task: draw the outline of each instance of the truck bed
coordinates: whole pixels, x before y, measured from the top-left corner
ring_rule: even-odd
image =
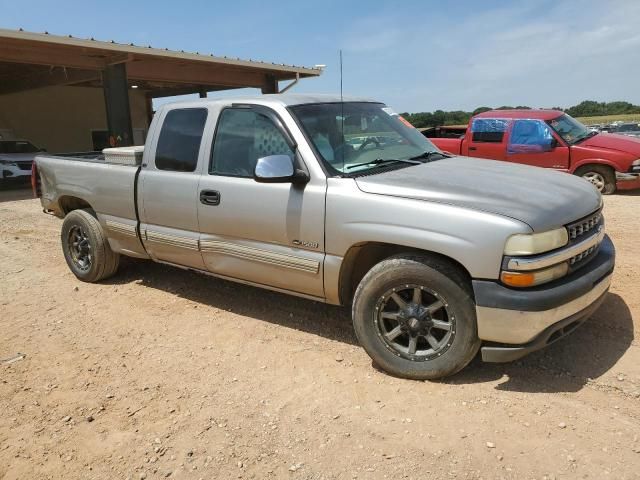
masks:
[[[458,155],[462,155],[462,144],[464,140],[463,138],[430,138],[431,142],[443,152]]]
[[[423,135],[428,138],[455,138],[453,139],[463,138],[466,132],[467,127],[452,126],[440,126],[438,127],[433,127],[422,130]]]
[[[39,188],[44,211],[62,218],[68,212],[77,208],[90,208],[108,235],[109,244],[114,251],[141,258],[148,258],[139,236],[139,221],[137,213],[137,181],[141,166],[133,164],[128,165],[108,162],[102,152],[85,152],[59,155],[40,155],[35,158],[34,178],[40,178]]]
[[[135,205],[135,182],[140,167],[133,165],[120,165],[106,162],[102,151],[49,155],[38,155],[34,160],[41,183],[40,187],[44,209],[62,218],[74,199],[82,199],[93,207],[97,213],[128,219],[135,223],[137,221]]]
[[[90,151],[86,152],[82,152],[60,153],[44,155],[38,155],[41,156],[46,156],[51,157],[62,158],[72,160],[99,160],[104,161],[104,154],[100,151]]]
[[[433,127],[422,131],[423,135],[429,139],[434,145],[444,152],[456,155],[460,155],[462,152],[462,144],[467,128],[465,127],[457,127],[442,126],[438,127]]]

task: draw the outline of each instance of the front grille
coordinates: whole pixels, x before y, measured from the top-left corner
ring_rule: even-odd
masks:
[[[30,161],[26,162],[16,162],[18,166],[21,170],[31,170],[32,166],[32,162]]]
[[[585,240],[589,237],[597,234],[604,225],[604,218],[602,214],[602,209],[601,209],[567,226],[570,244],[576,243]],[[600,244],[592,246],[569,259],[568,261],[571,271],[575,271],[590,262],[596,255],[599,249]]]
[[[595,252],[598,249],[599,245],[595,245],[568,260],[571,267],[578,263],[585,259]]]
[[[577,239],[589,232],[595,228],[601,223],[602,217],[602,211],[598,209],[598,211],[574,223],[567,226],[570,242]]]

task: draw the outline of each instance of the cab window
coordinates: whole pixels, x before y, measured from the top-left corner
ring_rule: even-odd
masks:
[[[191,109],[177,109],[169,111],[165,117],[157,144],[155,161],[156,169],[183,172],[192,172],[196,169],[201,141],[207,116],[207,109],[199,108]]]
[[[541,120],[529,119],[520,119],[514,121],[511,129],[509,141],[507,149],[508,153],[532,153],[545,152],[551,149],[553,142],[553,137],[550,126]]]
[[[472,142],[498,143],[502,143],[509,121],[501,119],[480,118],[478,119],[474,119],[471,126],[472,138]]]
[[[265,115],[253,110],[244,108],[228,108],[221,112],[216,133],[209,172],[211,174],[240,177],[253,177],[254,170],[258,159],[264,157],[272,155],[288,155],[293,161],[294,153],[279,128]]]

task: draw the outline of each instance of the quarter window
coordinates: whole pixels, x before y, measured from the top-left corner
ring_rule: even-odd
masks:
[[[200,108],[192,109],[177,109],[169,111],[165,117],[161,130],[156,150],[155,162],[157,169],[184,172],[193,172],[197,165],[199,151],[207,115],[207,110]]]
[[[252,177],[257,160],[262,157],[273,155],[288,155],[293,160],[294,154],[279,128],[266,116],[256,111],[248,109],[229,108],[222,111],[218,125],[212,153],[212,159],[210,173],[221,175],[243,177]]]

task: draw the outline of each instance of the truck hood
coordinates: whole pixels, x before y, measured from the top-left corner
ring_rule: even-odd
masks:
[[[435,202],[496,214],[515,219],[527,224],[535,231],[544,231],[565,225],[590,214],[601,206],[601,196],[590,183],[572,175],[545,169],[490,160],[483,160],[464,157],[453,157],[388,172],[355,178],[357,184],[362,192]]]
[[[604,134],[600,133],[578,144],[578,146],[585,147],[594,147],[624,152],[629,153],[640,159],[640,139],[633,137],[611,133],[612,134]]]

